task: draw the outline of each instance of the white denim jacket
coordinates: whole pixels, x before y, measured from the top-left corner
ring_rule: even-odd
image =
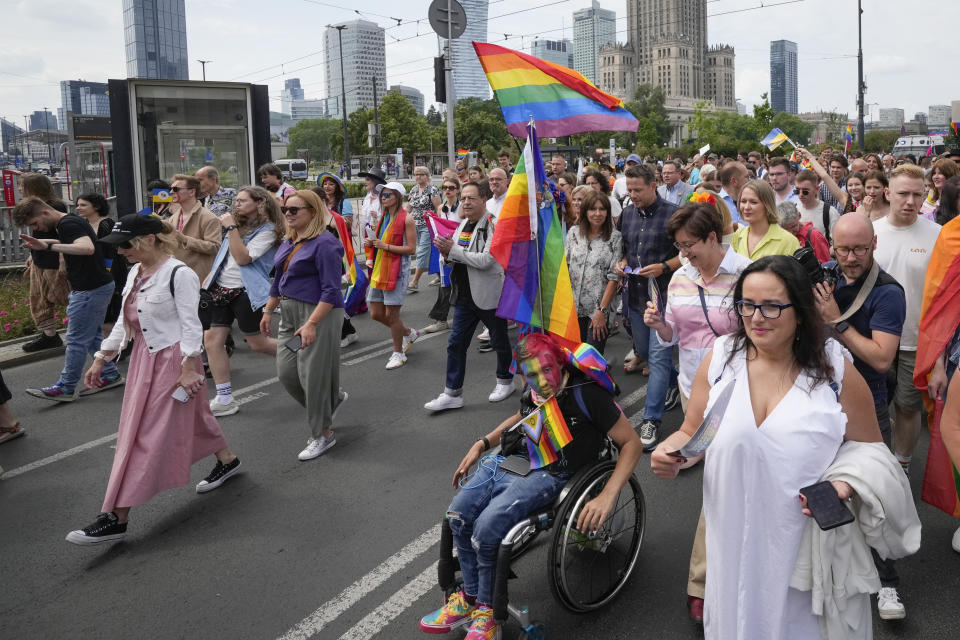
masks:
[[[200,355],[203,330],[198,316],[199,294],[199,280],[195,272],[188,267],[179,269],[175,273],[174,289],[175,295],[171,295],[170,286],[171,273],[177,265],[185,265],[179,260],[170,256],[140,289],[137,299],[137,309],[142,334],[151,355],[179,342],[183,358]],[[119,321],[115,324],[111,333],[101,344],[101,351],[119,351],[133,338],[129,327],[123,319],[122,305]],[[122,293],[122,298],[124,306],[139,273],[140,264],[135,264],[129,272]]]

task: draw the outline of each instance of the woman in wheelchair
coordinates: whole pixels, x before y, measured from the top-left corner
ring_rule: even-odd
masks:
[[[530,387],[521,395],[521,409],[475,443],[454,471],[453,485],[460,488],[445,514],[457,548],[463,587],[449,596],[446,605],[421,619],[420,629],[427,633],[445,633],[456,627],[470,624],[466,640],[488,640],[500,637],[500,625],[494,620],[492,607],[494,576],[500,543],[509,530],[535,510],[551,504],[577,469],[596,463],[608,436],[620,450],[615,469],[601,493],[585,504],[577,520],[577,530],[587,534],[597,531],[608,517],[621,489],[631,476],[643,448],[630,423],[614,401],[612,382],[604,371],[603,360],[592,348],[583,345],[574,356],[545,334],[533,333],[520,340],[514,357]],[[501,465],[505,459],[517,463],[516,452],[529,462],[517,471],[506,471]],[[502,444],[500,456],[483,452]],[[476,462],[478,467],[472,475],[467,473]]]

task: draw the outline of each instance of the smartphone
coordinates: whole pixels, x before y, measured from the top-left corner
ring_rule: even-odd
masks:
[[[285,348],[295,353],[302,349],[302,338],[300,335],[296,335],[284,344]]]
[[[806,498],[808,508],[822,530],[829,530],[853,522],[855,517],[844,504],[831,482],[824,481],[800,489],[800,493]]]
[[[523,477],[529,475],[532,471],[529,460],[520,456],[512,455],[507,457],[499,464],[499,468],[511,474]]]
[[[190,399],[188,394],[184,387],[178,386],[173,393],[171,397],[179,402],[183,403],[187,403]]]

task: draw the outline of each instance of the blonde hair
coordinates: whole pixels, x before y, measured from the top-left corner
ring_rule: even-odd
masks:
[[[743,189],[750,188],[756,195],[764,207],[766,220],[770,224],[779,224],[775,194],[771,186],[765,180],[754,179],[746,183],[741,189],[740,198],[743,196]]]
[[[289,195],[285,202],[288,202],[290,197],[297,197],[304,201],[315,213],[313,217],[303,233],[299,234],[288,225],[286,229],[286,238],[293,242],[315,238],[325,231],[327,227],[333,225],[333,217],[326,205],[318,194],[310,190],[298,190],[294,193]]]
[[[151,235],[155,237],[154,247],[160,252],[166,255],[173,255],[174,251],[179,248],[179,244],[173,235],[174,228],[168,221],[162,220],[162,231],[156,234],[150,234],[146,236],[138,236],[130,239],[129,242],[132,247],[139,250],[144,240]]]

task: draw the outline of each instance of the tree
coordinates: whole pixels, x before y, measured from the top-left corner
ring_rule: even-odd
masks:
[[[331,140],[338,131],[342,140],[341,121],[330,119],[308,119],[299,121],[289,131],[289,142],[287,152],[288,157],[297,157],[296,150],[304,148],[309,149],[309,156],[313,161],[326,162],[333,160],[334,156],[331,145]]]
[[[761,104],[753,106],[753,118],[757,127],[757,132],[761,139],[768,133],[773,126],[772,122],[775,115],[775,113],[768,100],[768,95],[766,92],[761,94],[762,102]]]
[[[414,153],[429,149],[429,126],[425,117],[418,114],[412,104],[397,91],[391,91],[385,95],[379,106],[379,113],[382,141],[381,148],[390,151],[401,148],[412,157]]]
[[[811,135],[814,129],[814,125],[804,121],[794,115],[787,112],[779,112],[772,119],[772,126],[780,129],[795,142],[805,146],[809,144]],[[764,132],[760,135],[764,135],[768,132]]]
[[[499,149],[511,144],[511,137],[506,128],[503,116],[498,103],[495,99],[485,100],[474,98],[465,98],[457,102],[454,112],[454,134],[457,147],[475,150],[479,150],[481,146],[487,144]]]
[[[368,123],[373,121],[373,109],[359,109],[348,115],[348,131],[351,154],[367,154],[372,152],[367,145]],[[338,126],[337,132],[331,136],[331,149],[335,158],[343,159],[343,144],[342,119],[336,119]]]
[[[428,110],[426,116],[427,124],[433,127],[441,126],[444,124],[444,120],[440,112],[436,109],[434,105],[431,105]]]
[[[864,143],[865,152],[878,152],[889,153],[893,148],[896,141],[899,136],[899,131],[895,130],[877,130],[865,132]]]
[[[656,140],[661,144],[667,143],[671,137],[672,127],[668,117],[665,105],[666,97],[662,87],[644,83],[638,86],[635,92],[633,100],[625,106],[641,121],[646,120],[649,126],[642,125],[648,136],[651,129],[656,135]]]

